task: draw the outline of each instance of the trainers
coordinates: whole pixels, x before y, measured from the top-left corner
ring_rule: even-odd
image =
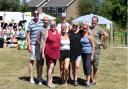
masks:
[[[86,88],[90,88],[90,83],[86,82],[85,85]]]
[[[30,78],[30,83],[35,84],[34,79],[32,78]]]
[[[86,84],[85,88],[86,86],[86,88],[90,88],[90,84]]]
[[[39,85],[42,85],[42,81],[39,81]]]
[[[74,85],[77,86],[78,86],[78,84],[77,80],[74,80]]]

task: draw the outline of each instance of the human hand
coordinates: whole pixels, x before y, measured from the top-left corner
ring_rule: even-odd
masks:
[[[94,59],[94,56],[91,56],[91,61],[95,60]]]
[[[31,53],[32,53],[32,47],[29,46],[28,48],[28,52]]]

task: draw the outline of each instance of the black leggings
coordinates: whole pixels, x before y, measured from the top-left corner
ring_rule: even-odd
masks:
[[[84,74],[87,75],[91,75],[92,71],[91,64],[91,53],[83,53],[81,54],[82,58],[83,66]]]

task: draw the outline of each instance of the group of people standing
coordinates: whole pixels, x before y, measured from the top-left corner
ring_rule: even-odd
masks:
[[[52,79],[54,71],[54,68],[58,59],[60,66],[60,73],[62,81],[62,86],[68,86],[67,82],[69,77],[70,77],[70,69],[71,71],[72,69],[73,83],[74,85],[78,85],[78,81],[77,81],[81,58],[82,60],[83,65],[83,69],[85,76],[85,85],[86,87],[90,87],[90,85],[95,85],[96,83],[96,76],[99,63],[100,47],[105,41],[108,36],[108,35],[98,24],[98,17],[94,16],[92,18],[92,26],[90,27],[87,21],[83,22],[80,26],[77,22],[72,22],[70,26],[70,24],[66,22],[66,17],[63,13],[62,16],[62,22],[56,26],[56,22],[55,20],[49,21],[49,18],[46,16],[44,17],[43,22],[39,19],[39,11],[35,9],[34,14],[34,19],[29,23],[28,28],[27,34],[28,50],[30,53],[29,69],[30,77],[30,81],[31,83],[35,83],[32,72],[33,68],[33,64],[36,57],[37,78],[39,85],[42,85],[42,68],[44,64],[44,60],[46,59],[47,71],[47,86],[51,88],[55,87],[55,84],[53,84]],[[101,36],[105,37],[101,40]]]

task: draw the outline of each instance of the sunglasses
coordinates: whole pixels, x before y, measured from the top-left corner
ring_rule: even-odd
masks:
[[[34,13],[34,15],[39,15],[39,13]]]

